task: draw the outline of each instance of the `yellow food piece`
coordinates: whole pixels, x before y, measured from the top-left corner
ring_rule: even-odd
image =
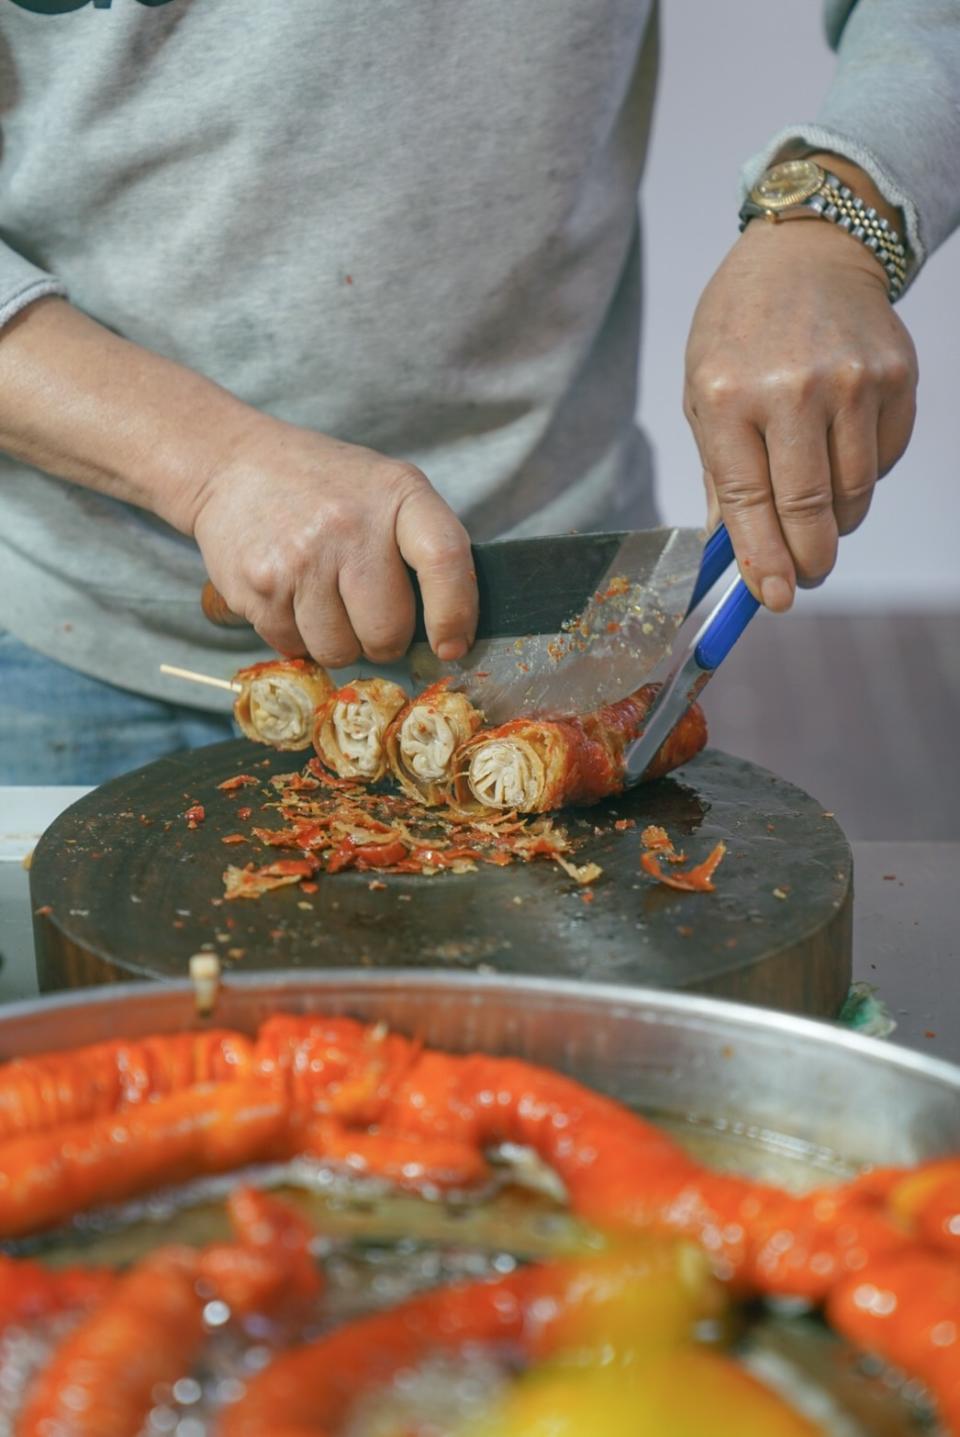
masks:
[[[533,1370],[522,1377],[490,1414],[466,1427],[459,1437],[822,1437],[821,1429],[787,1407],[783,1401],[731,1361],[702,1348],[688,1347],[661,1353],[629,1369],[560,1367]]]
[[[532,1363],[545,1359],[583,1366],[615,1364],[622,1366],[645,1360],[651,1353],[691,1341],[698,1324],[723,1317],[727,1307],[727,1294],[711,1274],[703,1251],[689,1244],[648,1238],[582,1258],[561,1310],[544,1309],[540,1333],[530,1333],[529,1355]]]

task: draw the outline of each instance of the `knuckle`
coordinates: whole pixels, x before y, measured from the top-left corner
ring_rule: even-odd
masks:
[[[868,389],[872,387],[875,377],[872,367],[860,357],[850,357],[836,362],[833,371],[833,384],[840,396],[848,402],[855,401],[862,397]]]
[[[739,400],[743,392],[743,381],[733,372],[710,363],[697,366],[691,374],[689,381],[691,410],[694,414],[699,410],[714,412],[728,408]]]
[[[725,511],[747,512],[767,506],[771,500],[769,487],[752,476],[735,470],[730,470],[713,475],[714,486],[719,499]]]
[[[832,512],[833,500],[830,492],[818,488],[797,491],[779,496],[777,502],[777,510],[781,517],[789,521],[800,522],[815,522],[821,519],[824,515]]]
[[[281,569],[274,554],[249,555],[244,566],[243,575],[246,583],[255,594],[264,599],[269,599],[280,589]]]
[[[900,389],[916,383],[916,366],[912,363],[907,355],[898,352],[886,356],[883,361],[880,379],[889,388]]]
[[[837,497],[837,503],[856,505],[868,502],[872,496],[876,481],[876,476],[874,472],[849,476],[843,483]]]
[[[794,367],[778,369],[770,374],[765,386],[769,397],[779,406],[784,406],[794,410],[802,409],[816,396],[823,386],[824,374],[820,368],[808,364]]]
[[[351,497],[337,494],[328,494],[324,499],[317,526],[320,534],[323,538],[337,542],[355,538],[362,528],[362,522],[359,507]]]
[[[420,539],[418,568],[447,572],[461,565],[466,559],[469,552],[469,541],[465,532],[445,531],[424,533]]]
[[[387,472],[381,482],[398,497],[405,497],[418,490],[429,482],[421,470],[414,464],[404,461],[391,461],[387,465]]]

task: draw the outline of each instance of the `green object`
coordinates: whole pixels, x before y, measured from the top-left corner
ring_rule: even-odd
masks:
[[[854,982],[851,987],[837,1020],[839,1024],[868,1036],[883,1038],[888,1037],[896,1028],[897,1024],[885,1002],[877,996],[873,986],[864,982]]]

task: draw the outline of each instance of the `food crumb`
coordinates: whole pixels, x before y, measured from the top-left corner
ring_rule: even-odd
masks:
[[[883,881],[896,881],[896,874],[883,874]]]
[[[937,1036],[935,1030],[925,1030],[924,1035],[926,1038],[931,1039],[935,1038]]]
[[[313,911],[314,905],[308,901],[298,901],[297,905],[298,909],[309,911]]]
[[[318,884],[311,881],[305,881],[300,884],[301,891],[312,895],[318,891]]]
[[[517,906],[522,906],[524,901],[520,895],[514,895],[512,899],[512,903]]]
[[[412,901],[412,895],[404,893],[397,895],[398,901],[407,902]],[[339,905],[333,904],[334,908]]]
[[[386,891],[388,885],[384,882],[377,879],[373,879],[368,884],[368,888],[370,892],[379,891]]]
[[[580,893],[581,901],[585,904],[593,904],[595,896],[593,889],[587,888]]]
[[[693,927],[686,925],[678,925],[676,932],[681,936],[685,938],[693,936]]]
[[[772,895],[779,900],[784,901],[788,898],[788,893],[778,886],[772,890]]]

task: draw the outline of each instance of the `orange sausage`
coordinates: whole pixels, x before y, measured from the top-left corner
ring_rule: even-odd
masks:
[[[287,1104],[281,1089],[262,1080],[245,1079],[238,1082],[188,1088],[148,1103],[43,1133],[9,1139],[0,1145],[0,1238],[16,1237],[55,1225],[94,1205],[123,1201],[152,1189],[234,1169],[248,1163],[290,1156],[293,1140]]]
[[[249,1070],[253,1044],[241,1034],[222,1030],[153,1036],[137,1041],[113,1041],[11,1061],[0,1067],[0,1141],[17,1135],[38,1132],[114,1112],[120,1108],[200,1083],[219,1082],[246,1075]]]

